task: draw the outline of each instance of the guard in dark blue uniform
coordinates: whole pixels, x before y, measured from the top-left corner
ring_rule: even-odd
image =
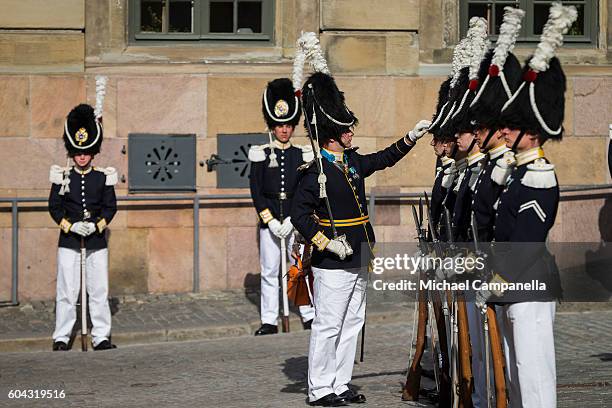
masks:
[[[505,44],[500,44],[487,55],[480,68],[478,76],[481,85],[476,96],[470,105],[470,117],[474,124],[476,140],[481,152],[487,154],[483,168],[476,182],[472,203],[472,209],[478,230],[476,236],[479,242],[489,242],[493,240],[493,235],[496,211],[496,203],[501,194],[514,163],[514,154],[506,144],[499,127],[499,117],[502,107],[512,96],[521,82],[521,67],[519,62],[513,54],[509,52],[509,47]],[[507,24],[509,31],[509,43],[511,47],[516,39],[524,11],[514,8],[506,10],[506,14],[510,13],[511,20]]]
[[[290,210],[297,182],[297,168],[315,157],[310,146],[293,145],[290,140],[301,116],[301,107],[299,99],[294,94],[291,81],[284,77],[270,82],[265,89],[262,101],[262,112],[269,130],[270,144],[251,146],[248,156],[251,162],[250,183],[251,196],[259,217],[261,284],[261,326],[254,335],[274,334],[278,332],[277,322],[279,314],[279,268],[281,264],[281,240],[286,240],[287,253],[291,252],[293,237],[293,227],[290,215]],[[300,311],[305,329],[309,328],[314,315],[314,310],[310,305],[300,306]]]
[[[103,350],[115,347],[110,343],[111,327],[111,317],[108,300],[108,255],[106,230],[117,210],[114,186],[117,182],[117,174],[115,169],[93,167],[91,162],[94,156],[99,153],[103,137],[102,124],[91,106],[82,104],[74,108],[66,118],[63,137],[68,154],[74,163],[65,167],[53,166],[50,171],[51,190],[48,203],[51,216],[60,227],[59,246],[57,260],[58,266],[56,308],[56,326],[53,334],[54,350],[66,350],[76,318],[76,305],[80,289],[81,275],[80,270],[81,260],[80,245],[83,238],[86,250],[85,266],[89,313],[93,327],[91,333],[94,350]]]
[[[555,300],[560,294],[559,278],[554,262],[545,245],[548,233],[554,224],[559,202],[559,189],[553,165],[546,158],[542,147],[548,139],[562,140],[566,80],[559,61],[553,54],[561,39],[578,16],[575,7],[553,3],[538,48],[523,69],[523,81],[510,100],[503,106],[500,122],[506,145],[516,151],[516,165],[499,200],[494,236],[497,245],[513,245],[508,254],[496,254],[494,268],[496,281],[525,282],[536,280],[545,284],[545,290],[503,294],[501,301],[505,303],[500,314],[504,341],[510,405],[526,407],[556,407],[556,377],[553,326],[555,311]]]
[[[368,268],[375,240],[374,232],[369,220],[365,191],[365,179],[377,171],[393,166],[411,150],[417,140],[426,132],[430,121],[420,121],[412,131],[385,149],[371,154],[360,154],[352,145],[353,129],[357,124],[357,117],[345,106],[344,97],[330,75],[315,72],[306,82],[302,90],[306,130],[320,151],[315,161],[304,166],[291,213],[292,220],[300,234],[315,247],[311,260],[314,277],[314,301],[316,312],[310,340],[308,377],[309,399],[312,405],[335,406],[351,402],[365,402],[365,397],[352,391],[348,386],[351,379],[356,350],[358,334],[364,323],[366,289]]]
[[[455,161],[453,157],[454,145],[454,138],[445,137],[435,125],[440,119],[444,109],[447,105],[451,78],[449,78],[442,83],[439,92],[436,113],[434,114],[432,126],[429,131],[433,136],[430,144],[433,148],[436,156],[436,172],[431,194],[430,211],[433,226],[436,231],[445,231],[439,224],[442,218],[443,208],[443,203],[456,175],[456,170]]]

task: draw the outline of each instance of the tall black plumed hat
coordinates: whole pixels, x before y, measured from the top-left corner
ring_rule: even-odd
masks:
[[[429,132],[433,135],[434,139],[439,140],[443,139],[438,124],[441,121],[444,114],[450,107],[448,102],[449,100],[450,83],[453,78],[449,77],[441,84],[438,94],[438,99],[436,107],[436,111],[432,118],[432,124],[430,127]]]
[[[559,61],[554,55],[555,49],[562,44],[563,36],[577,18],[577,12],[575,6],[564,6],[559,3],[553,3],[550,9],[548,20],[543,30],[538,47],[523,69],[522,82],[517,90],[502,108],[502,113],[500,119],[500,126],[527,131],[538,135],[544,139],[561,139],[563,134],[564,104],[565,100],[566,78]]]
[[[346,105],[343,92],[339,90],[334,79],[331,75],[321,72],[314,72],[307,80],[302,89],[302,101],[304,105],[305,117],[305,121],[304,125],[311,138],[318,139],[318,143],[322,146],[326,141],[333,140],[340,141],[341,135],[354,127],[358,124],[358,119],[354,114]]]
[[[80,104],[71,110],[65,120],[63,138],[68,155],[73,156],[80,154],[87,154],[94,155],[99,153],[102,144],[103,136],[103,130],[102,125],[96,117],[93,107],[87,104]]]
[[[263,116],[269,129],[273,129],[276,126],[287,124],[295,127],[299,122],[301,117],[301,112],[300,99],[294,93],[293,85],[290,79],[286,78],[278,78],[268,83],[262,97],[262,110]]]
[[[495,129],[499,127],[498,121],[502,106],[511,98],[521,82],[521,66],[518,60],[511,52],[514,46],[521,27],[522,20],[525,14],[523,10],[510,6],[506,6],[500,31],[495,48],[485,59],[479,68],[478,79],[481,84],[475,97],[470,104],[470,115],[476,126],[480,128]]]
[[[523,83],[501,115],[500,122],[501,126],[520,130],[539,135],[545,139],[562,139],[565,101],[566,79],[558,59],[554,56],[549,62],[549,67],[545,72],[534,72],[527,63],[523,69]],[[530,93],[535,97],[532,104]]]

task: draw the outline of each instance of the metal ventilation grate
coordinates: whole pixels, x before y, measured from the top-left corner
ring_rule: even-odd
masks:
[[[250,161],[248,159],[248,154],[249,148],[253,145],[265,144],[269,142],[268,134],[256,133],[248,134],[219,134],[217,138],[218,154],[216,163],[217,179],[217,188],[249,188]]]
[[[129,134],[128,139],[129,190],[133,192],[158,191],[195,191],[196,185],[195,163],[196,159],[196,138],[193,134],[185,135]]]

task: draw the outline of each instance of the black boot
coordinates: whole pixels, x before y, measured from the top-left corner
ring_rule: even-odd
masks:
[[[361,394],[357,393],[351,389],[348,390],[340,394],[339,397],[344,398],[347,402],[352,403],[364,403],[366,402],[366,398],[364,394]]]
[[[278,328],[276,325],[266,324],[262,324],[260,328],[255,332],[255,336],[266,335],[273,334],[277,334],[278,332]]]
[[[95,351],[106,350],[118,348],[108,340],[103,340],[103,341],[98,344],[98,345],[93,347]]]
[[[313,319],[303,322],[303,329],[306,330],[311,330],[311,326],[313,321]]]
[[[53,351],[66,351],[68,350],[68,346],[67,343],[61,341],[57,341],[53,343]]]
[[[309,402],[310,406],[318,406],[331,407],[344,406],[348,405],[347,400],[339,396],[334,393],[331,393],[315,401]]]

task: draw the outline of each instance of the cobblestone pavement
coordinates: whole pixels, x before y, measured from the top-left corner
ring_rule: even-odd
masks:
[[[33,407],[74,406],[169,407],[305,407],[308,332],[300,331],[294,333],[255,338],[246,336],[233,338],[125,346],[112,351],[83,353],[79,352],[57,353],[50,352],[0,353],[0,406]],[[612,311],[599,311],[587,313],[558,313],[556,323],[556,337],[559,407],[608,407],[612,398]],[[368,396],[367,407],[426,407],[424,403],[400,402],[400,390],[408,360],[408,346],[411,332],[409,323],[387,323],[369,326],[365,363],[355,365],[353,384]],[[64,400],[7,400],[9,389],[41,389],[62,390],[67,394]]]
[[[113,340],[119,344],[128,344],[165,341],[192,340],[251,335],[259,325],[259,292],[234,291],[215,291],[197,294],[131,295],[111,299]],[[14,307],[0,308],[0,351],[44,351],[50,348],[55,319],[53,301],[38,301]],[[412,316],[414,295],[371,291],[368,295],[368,313],[372,321],[404,320],[406,314]],[[301,330],[301,323],[298,315],[292,307],[291,320],[291,331]]]

